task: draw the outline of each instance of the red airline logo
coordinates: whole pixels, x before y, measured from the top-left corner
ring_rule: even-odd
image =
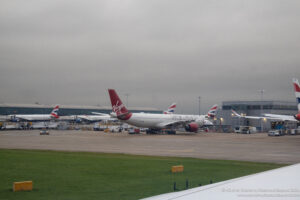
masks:
[[[112,106],[113,113],[114,111],[117,115],[124,114],[123,112],[122,114],[122,109],[126,107],[122,104],[121,105],[118,99],[116,103],[116,104]]]

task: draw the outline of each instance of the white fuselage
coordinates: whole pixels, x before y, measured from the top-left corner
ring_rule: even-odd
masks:
[[[12,118],[13,120],[13,118],[22,120],[31,121],[45,121],[54,119],[54,117],[52,115],[48,114],[33,114],[31,115],[9,115],[11,120]]]
[[[205,123],[205,116],[203,115],[185,115],[171,114],[173,115],[167,114],[160,114],[140,113],[132,113],[132,115],[130,119],[126,120],[121,120],[131,125],[139,127],[147,128],[160,129],[169,127],[181,123],[183,124],[186,123],[194,122],[201,126]]]

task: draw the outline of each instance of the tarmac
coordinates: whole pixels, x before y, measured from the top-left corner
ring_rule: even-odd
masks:
[[[290,135],[275,137],[268,136],[267,133],[244,134],[228,133],[184,133],[173,135],[150,135],[144,134],[130,135],[127,133],[106,133],[98,131],[64,130],[49,130],[50,135],[40,135],[40,130],[26,130],[18,131],[13,130],[9,131],[0,131],[0,149],[33,149],[48,150],[69,151],[92,152],[117,153],[144,155],[183,157],[190,157],[208,159],[237,160],[276,163],[294,164],[300,162],[300,135]]]

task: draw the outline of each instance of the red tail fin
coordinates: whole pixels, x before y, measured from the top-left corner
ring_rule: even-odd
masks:
[[[113,112],[115,112],[117,116],[117,118],[123,120],[127,120],[131,117],[132,113],[130,113],[124,105],[121,100],[117,94],[115,90],[111,89],[108,89],[108,90],[110,97],[112,108]]]

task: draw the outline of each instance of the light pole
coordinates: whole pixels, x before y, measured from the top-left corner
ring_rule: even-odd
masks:
[[[198,101],[199,105],[199,116],[201,112],[201,106],[200,108],[201,100],[201,96],[199,96],[198,99],[199,103]]]
[[[261,97],[261,103],[260,110],[260,114],[262,117],[263,103],[263,96],[265,91],[266,90],[262,89],[260,90],[259,90]],[[263,118],[261,118],[261,132],[263,132]]]
[[[131,96],[129,95],[131,94],[127,93],[123,95],[127,96],[126,97],[126,106],[128,109],[128,96]]]

